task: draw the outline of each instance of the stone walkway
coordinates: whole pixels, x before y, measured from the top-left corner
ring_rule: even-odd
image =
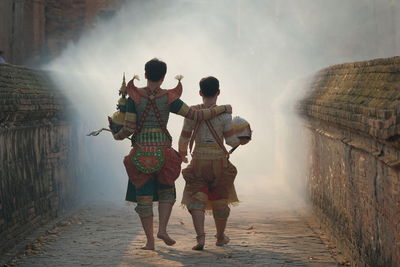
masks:
[[[138,249],[146,241],[138,219],[131,206],[120,203],[107,202],[94,205],[80,210],[74,215],[57,224],[54,228],[48,230],[33,243],[26,248],[25,255],[21,255],[9,264],[23,267],[48,266],[197,266],[306,266],[324,267],[339,265],[332,256],[332,252],[311,229],[308,225],[306,216],[293,211],[280,211],[250,210],[243,206],[233,207],[227,231],[231,241],[226,247],[215,247],[215,233],[212,217],[208,216],[206,220],[207,239],[205,251],[192,251],[191,248],[195,243],[193,226],[187,212],[176,206],[171,217],[169,229],[170,236],[177,240],[177,244],[170,248],[157,239],[155,251],[145,251]]]

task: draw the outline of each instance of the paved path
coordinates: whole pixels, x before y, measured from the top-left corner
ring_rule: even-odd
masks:
[[[138,249],[146,242],[138,219],[131,206],[120,203],[105,202],[96,204],[80,210],[73,216],[60,223],[54,228],[50,229],[26,249],[25,254],[13,261],[12,265],[31,267],[40,266],[168,266],[302,266],[324,267],[329,266],[338,266],[327,247],[308,225],[305,216],[293,211],[282,211],[250,210],[243,206],[233,207],[227,231],[231,241],[227,246],[221,248],[214,245],[215,240],[214,236],[215,232],[212,217],[208,216],[206,220],[206,227],[207,237],[205,251],[192,251],[191,247],[195,244],[195,236],[190,217],[187,212],[176,206],[170,221],[169,232],[171,236],[177,240],[177,244],[170,248],[157,239],[155,251],[145,251]]]

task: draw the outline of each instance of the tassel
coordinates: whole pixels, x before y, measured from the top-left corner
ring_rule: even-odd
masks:
[[[176,79],[179,81],[180,81],[185,77],[182,75],[176,75],[175,78]]]

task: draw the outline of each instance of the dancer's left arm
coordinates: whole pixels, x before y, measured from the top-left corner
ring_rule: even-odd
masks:
[[[180,99],[179,98],[175,100],[170,104],[170,111],[176,114],[184,117],[191,120],[197,121],[201,121],[211,119],[223,113],[232,113],[232,107],[229,105],[225,105],[215,106],[211,108],[201,109],[193,107],[190,107]]]
[[[226,144],[232,147],[236,147],[236,146],[240,145],[240,140],[236,135],[232,125],[232,118],[231,114],[223,114],[223,134]]]

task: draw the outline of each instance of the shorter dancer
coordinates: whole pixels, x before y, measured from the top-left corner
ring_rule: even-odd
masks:
[[[192,216],[194,226],[197,236],[197,243],[192,250],[203,250],[205,242],[204,222],[205,218],[205,210],[212,210],[217,232],[216,239],[217,237],[216,246],[222,246],[228,243],[229,239],[224,233],[229,215],[230,211],[229,205],[238,201],[234,186],[234,181],[237,171],[234,165],[228,160],[229,155],[223,143],[224,139],[229,146],[236,147],[241,144],[245,144],[250,140],[247,138],[239,138],[235,135],[235,131],[232,126],[232,118],[231,114],[224,113],[219,115],[212,119],[205,121],[198,122],[185,119],[179,142],[179,153],[181,154],[183,161],[187,163],[187,153],[188,145],[192,150],[193,142],[195,145],[190,164],[182,172],[184,178],[186,183],[183,195],[182,204],[187,207]],[[199,109],[215,107],[220,92],[219,87],[219,81],[214,77],[205,77],[200,82],[200,94],[203,99],[203,104],[192,107]]]

